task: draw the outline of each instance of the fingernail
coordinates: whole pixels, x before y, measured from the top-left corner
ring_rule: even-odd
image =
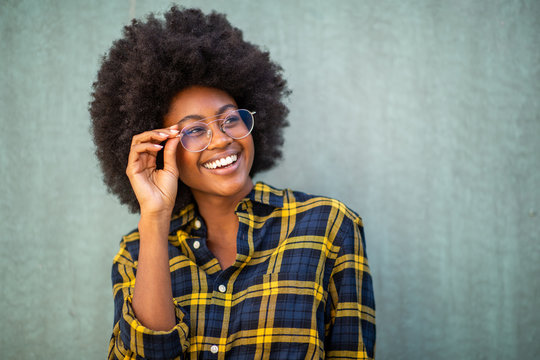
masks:
[[[161,132],[158,134],[162,137],[163,137],[167,136],[168,138],[168,134],[166,134]]]
[[[162,149],[164,147],[161,145],[157,144],[153,144],[153,146],[159,149]]]
[[[179,130],[171,129],[170,131],[174,134],[180,133],[179,132]]]

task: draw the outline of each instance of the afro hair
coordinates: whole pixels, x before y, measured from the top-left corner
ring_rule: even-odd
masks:
[[[252,133],[255,146],[255,156],[250,175],[272,168],[282,156],[283,128],[288,125],[286,118],[289,111],[282,101],[290,92],[282,75],[282,68],[270,60],[269,53],[244,40],[241,31],[230,24],[224,15],[214,12],[207,15],[196,9],[186,9],[173,6],[161,20],[150,14],[144,21],[134,20],[124,28],[122,37],[114,42],[108,53],[104,55],[95,81],[89,109],[92,120],[92,133],[98,159],[104,175],[104,181],[109,191],[117,196],[122,204],[126,204],[133,213],[140,211],[138,202],[125,172],[127,165],[132,137],[142,132],[161,127],[173,97],[182,90],[195,85],[211,87],[223,90],[233,97],[239,106],[257,112],[256,125]],[[193,200],[188,187],[179,180],[178,194],[174,209],[175,213]],[[158,167],[163,165],[158,155]]]

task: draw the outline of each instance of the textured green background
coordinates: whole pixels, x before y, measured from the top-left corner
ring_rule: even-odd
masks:
[[[258,177],[268,183],[336,197],[346,202],[364,218],[377,302],[378,341],[377,352],[379,359],[535,359],[540,350],[540,1],[227,1],[186,1],[181,3],[226,12],[232,23],[244,30],[246,38],[270,50],[275,60],[282,64],[294,94],[290,100],[290,126],[286,133],[285,158],[279,167]],[[90,139],[87,103],[100,58],[132,17],[168,8],[170,1],[60,1],[0,1],[0,157],[2,193],[0,199],[0,359],[104,359],[112,323],[112,300],[109,272],[121,235],[135,227],[138,220],[105,191]]]

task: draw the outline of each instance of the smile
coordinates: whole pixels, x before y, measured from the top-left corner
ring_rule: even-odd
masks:
[[[223,158],[208,162],[204,163],[202,166],[208,169],[214,169],[226,167],[236,162],[238,158],[238,154],[232,154],[234,155],[227,156]]]

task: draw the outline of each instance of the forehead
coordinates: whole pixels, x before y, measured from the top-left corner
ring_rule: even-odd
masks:
[[[223,109],[227,110],[238,106],[235,101],[228,93],[219,89],[199,86],[194,86],[180,91],[173,99],[170,104],[168,113],[164,116],[164,127],[171,126],[185,118],[194,119],[201,119],[213,117],[220,114]]]

